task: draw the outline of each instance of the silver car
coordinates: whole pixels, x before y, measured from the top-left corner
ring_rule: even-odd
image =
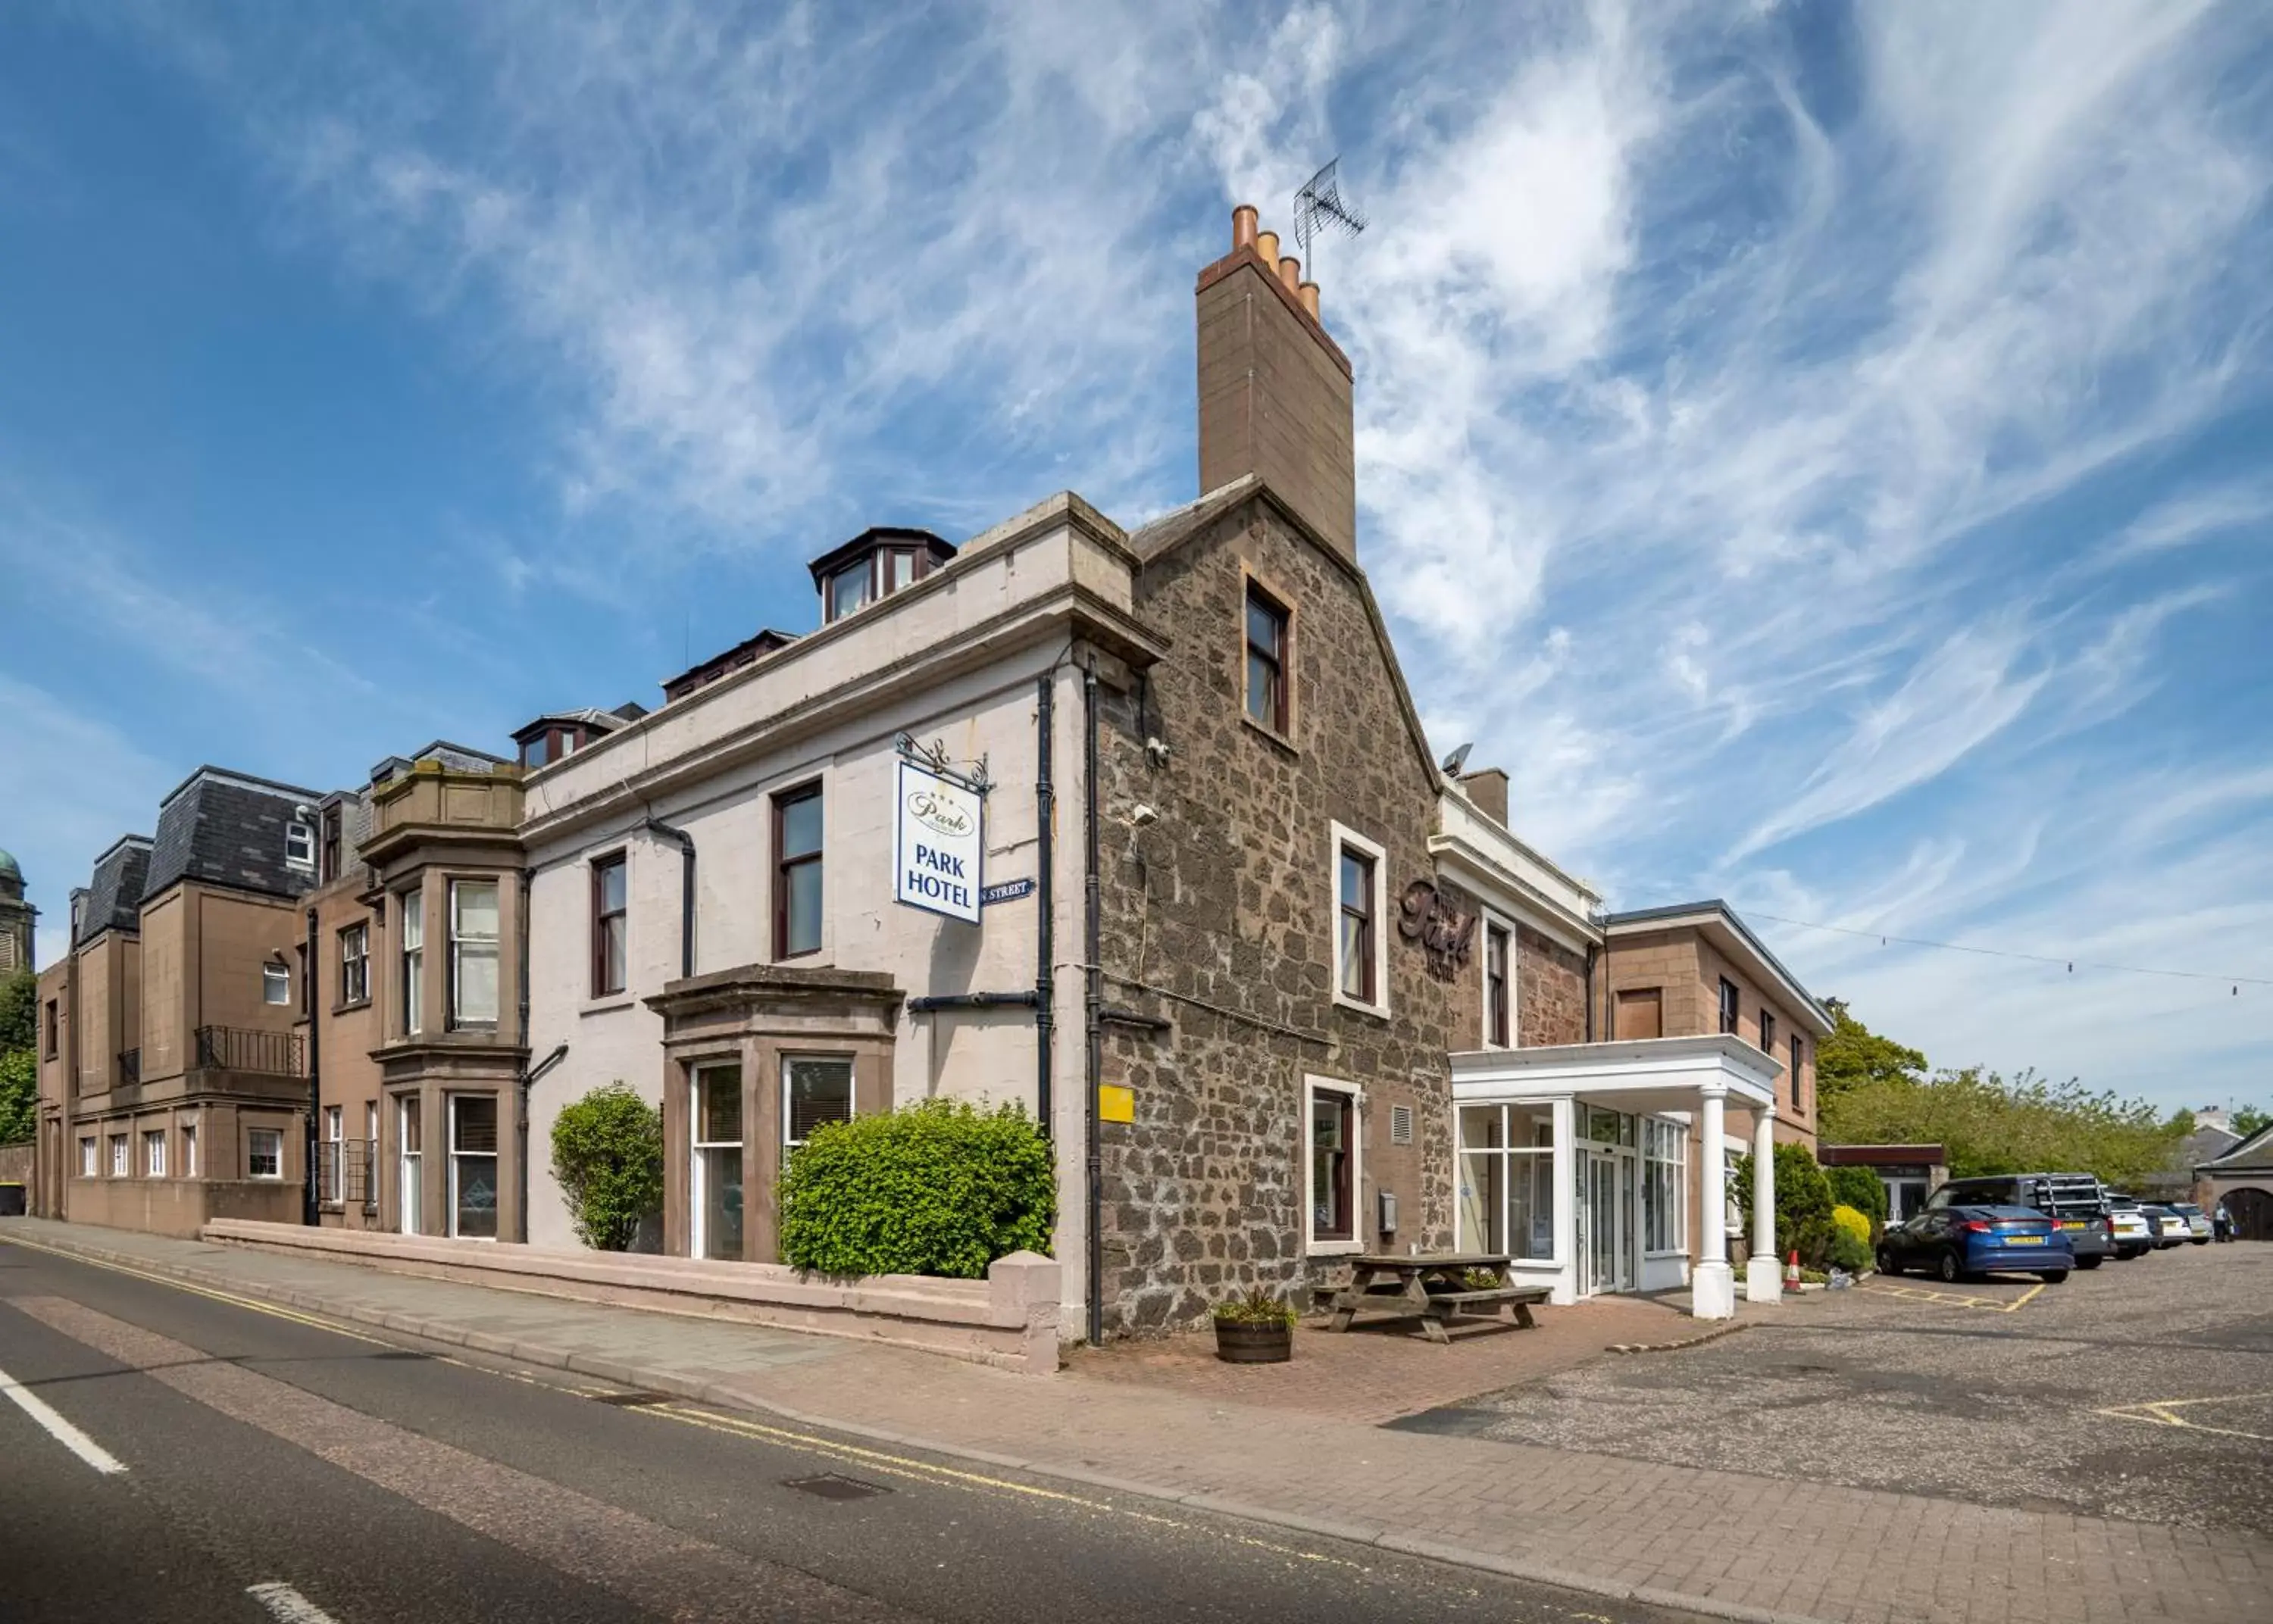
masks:
[[[2192,1203],[2172,1203],[2169,1210],[2184,1220],[2188,1232],[2187,1238],[2194,1245],[2209,1245],[2214,1238],[2214,1227],[2209,1218],[2199,1205]]]

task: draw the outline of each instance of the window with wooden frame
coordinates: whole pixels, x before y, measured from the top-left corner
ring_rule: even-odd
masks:
[[[59,1058],[60,1026],[59,999],[50,999],[46,1003],[43,1034],[43,1059],[52,1061]]]
[[[342,847],[342,819],[341,807],[332,805],[322,812],[319,879],[320,883],[327,884],[339,878]]]
[[[1774,1015],[1764,1006],[1759,1012],[1759,1047],[1764,1053],[1773,1056],[1774,1052],[1776,1021]]]
[[[597,858],[590,865],[591,961],[591,992],[595,998],[622,993],[627,985],[627,857],[621,851]]]
[[[1290,733],[1290,614],[1287,608],[1250,579],[1246,584],[1244,616],[1245,669],[1245,709],[1249,720],[1282,737]]]
[[[818,781],[777,794],[774,798],[774,956],[777,961],[817,952],[822,942],[824,812],[823,787]]]
[[[1357,1209],[1362,1192],[1362,1145],[1356,1089],[1313,1078],[1307,1082],[1307,1157],[1305,1188],[1308,1208],[1307,1249],[1313,1252],[1350,1251],[1363,1247]]]
[[[339,932],[340,977],[340,1004],[344,1007],[358,1007],[367,1002],[369,996],[369,936],[367,924],[356,924]]]
[[[1489,1045],[1504,1048],[1511,1046],[1512,1032],[1512,940],[1510,930],[1496,923],[1487,922],[1484,960],[1485,993],[1485,1041]]]
[[[1735,1034],[1738,1031],[1740,1017],[1739,993],[1737,985],[1724,976],[1719,982],[1719,1029],[1723,1034]]]
[[[496,880],[455,879],[449,881],[449,984],[450,1025],[453,1029],[494,1029],[499,1020],[500,930],[499,888]]]
[[[1803,1075],[1804,1048],[1802,1037],[1794,1034],[1789,1040],[1789,1064],[1791,1102],[1795,1111],[1804,1110]]]
[[[400,969],[401,1007],[404,1032],[409,1036],[423,1032],[424,1004],[424,923],[423,892],[415,889],[401,893],[399,899]]]
[[[1383,959],[1382,929],[1386,914],[1384,884],[1385,854],[1379,846],[1339,824],[1332,825],[1333,863],[1332,880],[1335,926],[1331,939],[1335,1000],[1379,1015],[1387,1014],[1386,975]]]

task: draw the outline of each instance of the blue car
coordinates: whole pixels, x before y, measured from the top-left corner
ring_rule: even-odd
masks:
[[[1970,1276],[2000,1272],[2031,1272],[2050,1284],[2063,1282],[2075,1263],[2070,1241],[2056,1219],[2031,1208],[1989,1205],[1951,1205],[1927,1210],[1905,1224],[1887,1227],[1876,1250],[1879,1270],[1893,1276],[1917,1269],[1952,1283]]]

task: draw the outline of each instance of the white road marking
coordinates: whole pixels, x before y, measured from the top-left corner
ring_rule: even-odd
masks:
[[[87,1465],[103,1475],[124,1473],[127,1468],[41,1399],[0,1369],[0,1392]]]
[[[248,1588],[247,1593],[261,1603],[274,1617],[287,1624],[339,1624],[338,1620],[307,1599],[290,1584],[279,1581],[259,1583]]]

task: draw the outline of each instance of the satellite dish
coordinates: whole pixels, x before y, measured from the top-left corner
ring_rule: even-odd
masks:
[[[1463,744],[1444,759],[1441,764],[1441,769],[1447,776],[1458,777],[1474,747],[1473,742]]]

